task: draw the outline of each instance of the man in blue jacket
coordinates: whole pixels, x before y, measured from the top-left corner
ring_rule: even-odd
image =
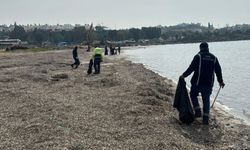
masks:
[[[203,102],[203,124],[204,124],[208,125],[209,123],[210,100],[210,95],[211,95],[214,82],[214,73],[216,74],[219,85],[223,88],[225,85],[223,81],[221,67],[218,60],[214,55],[209,52],[208,44],[206,42],[202,42],[200,45],[200,52],[196,55],[194,57],[188,69],[180,76],[184,78],[188,76],[193,72],[195,72],[194,73],[191,80],[191,88],[190,95],[195,112],[195,117],[201,117],[201,109],[197,97],[199,93],[201,93]]]

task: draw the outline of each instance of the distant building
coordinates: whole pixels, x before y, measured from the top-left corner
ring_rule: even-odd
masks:
[[[37,26],[37,24],[31,25],[33,24],[29,24],[25,25],[21,25],[24,29],[26,31],[34,31],[36,29],[47,31],[49,30],[50,31],[61,31],[63,30],[68,31],[73,30],[75,26],[71,25],[72,24],[68,24],[60,25],[61,24],[54,25],[50,25],[46,24],[42,25],[38,24]]]
[[[11,28],[5,25],[0,25],[0,32],[3,32],[10,31],[11,29],[15,29],[12,27]]]
[[[214,28],[213,23],[212,25],[209,21],[208,26],[209,31],[210,30],[214,30]]]
[[[20,45],[24,43],[19,39],[0,39],[0,48],[4,48],[11,47],[16,45]]]
[[[195,24],[193,23],[189,24],[185,23],[181,23],[183,24],[179,24],[174,26],[165,27],[161,27],[161,33],[163,34],[169,32],[169,31],[174,32],[188,32],[186,31],[193,32],[198,32],[200,33],[207,30],[207,27],[203,26],[199,23]]]
[[[5,36],[7,35],[3,36],[0,36],[0,40],[4,40],[9,38],[9,36]]]
[[[231,30],[235,31],[238,30],[243,31],[250,30],[250,25],[246,24],[238,25],[239,24],[236,25],[231,27]]]

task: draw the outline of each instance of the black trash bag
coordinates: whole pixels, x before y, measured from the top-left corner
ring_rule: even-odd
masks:
[[[90,74],[92,73],[93,61],[93,59],[90,59],[89,65],[87,73]]]
[[[191,124],[195,119],[194,111],[192,106],[191,103],[189,95],[186,87],[186,83],[184,79],[185,78],[179,78],[179,79],[175,95],[173,107],[177,109],[179,112],[179,120],[183,123],[187,124]]]

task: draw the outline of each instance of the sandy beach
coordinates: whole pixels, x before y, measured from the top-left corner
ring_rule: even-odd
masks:
[[[105,57],[101,67],[101,74],[97,75],[87,75],[88,62],[91,55],[80,48],[79,53],[81,65],[78,69],[71,69],[72,57],[72,50],[62,50],[32,53],[34,52],[0,52],[0,145],[0,149],[6,150],[11,149],[26,150],[53,149],[60,150],[105,149],[147,149],[151,150],[170,149],[176,150],[191,149],[250,149],[250,127],[241,123],[236,121],[232,116],[226,116],[213,110],[209,126],[202,125],[201,120],[197,120],[191,125],[181,124],[178,119],[178,112],[172,106],[176,86],[171,80],[162,77],[140,64],[135,64],[120,56],[111,56]]]

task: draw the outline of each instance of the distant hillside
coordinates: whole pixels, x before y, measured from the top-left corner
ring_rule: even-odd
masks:
[[[105,44],[109,43],[125,45],[144,45],[157,44],[180,43],[188,43],[204,41],[219,41],[242,40],[250,40],[250,25],[246,24],[239,25],[229,26],[222,28],[214,28],[212,24],[208,23],[208,26],[204,26],[199,23],[195,24],[196,23],[183,23],[178,25],[170,26],[163,26],[149,27],[135,28],[115,30],[107,28],[108,27],[97,25],[99,26],[88,25],[90,26],[82,25],[74,25],[76,26],[68,25],[17,25],[17,24],[6,26],[8,25],[0,25],[0,39],[7,38],[19,39],[35,45],[46,45],[50,44],[53,45],[57,45],[63,42],[65,45],[70,44],[80,44],[78,43],[89,44],[98,43]]]

